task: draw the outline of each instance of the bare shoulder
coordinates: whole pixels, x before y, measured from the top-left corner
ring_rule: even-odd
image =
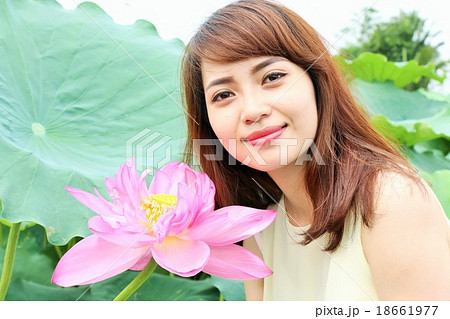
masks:
[[[429,186],[425,185],[419,185],[414,181],[398,173],[388,172],[379,175],[376,186],[375,203],[375,216],[372,228],[362,227],[361,236],[364,252],[371,270],[376,290],[381,300],[419,300],[438,299],[450,300],[450,228],[446,217],[437,199]]]
[[[420,184],[405,176],[395,172],[386,172],[378,174],[375,190],[375,209],[374,228],[387,226],[387,223],[394,227],[396,222],[400,222],[404,226],[396,232],[401,232],[404,228],[406,232],[408,227],[419,227],[415,230],[423,231],[426,226],[433,227],[434,231],[439,230],[444,233],[449,231],[447,220],[444,212],[440,204],[432,190],[424,181]]]

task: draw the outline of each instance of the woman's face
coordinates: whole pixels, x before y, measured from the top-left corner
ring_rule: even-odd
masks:
[[[308,74],[300,67],[285,58],[276,56],[256,57],[225,64],[206,61],[202,61],[201,68],[208,116],[212,128],[226,150],[240,162],[250,167],[263,171],[270,171],[288,165],[301,165],[302,157],[311,145],[315,136],[318,122],[315,96],[313,84]]]

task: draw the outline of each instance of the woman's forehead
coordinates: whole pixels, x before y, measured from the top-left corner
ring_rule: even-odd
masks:
[[[289,60],[283,57],[279,56],[260,56],[256,57],[252,57],[231,62],[218,62],[205,59],[201,61],[201,66],[202,74],[219,73],[224,73],[231,72],[235,70],[242,70],[243,68],[247,69],[250,68],[254,74],[261,69],[273,63],[280,62],[290,62]]]
[[[202,61],[201,65],[202,77],[203,84],[206,92],[213,86],[222,84],[230,82],[234,74],[245,73],[249,72],[252,73],[256,72],[258,68],[259,68],[271,60],[281,60],[280,57],[261,56],[263,57],[254,57],[243,59],[233,62],[218,62],[207,60]]]

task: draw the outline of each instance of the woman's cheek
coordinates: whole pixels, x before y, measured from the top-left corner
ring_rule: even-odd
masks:
[[[217,137],[222,145],[227,151],[231,155],[236,158],[236,139],[233,131],[231,130],[229,125],[227,126],[225,121],[221,120],[223,121],[219,121],[215,122],[211,121],[211,125],[214,132]]]
[[[221,138],[221,142],[223,146],[227,151],[230,155],[237,159],[238,159],[240,151],[237,149],[238,145],[237,144],[237,140],[233,137],[228,137],[229,135],[225,136]]]

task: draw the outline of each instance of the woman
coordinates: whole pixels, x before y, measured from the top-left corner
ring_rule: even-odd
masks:
[[[199,29],[189,43],[183,58],[182,73],[184,103],[187,109],[188,135],[185,161],[190,163],[198,156],[202,168],[216,184],[216,206],[238,205],[276,209],[278,213],[276,221],[259,236],[245,239],[244,246],[261,256],[274,273],[271,277],[244,283],[248,300],[450,300],[450,229],[442,209],[434,194],[392,144],[372,128],[366,115],[357,105],[346,83],[316,31],[294,12],[278,4],[266,1],[238,1],[215,12]],[[195,155],[193,141],[203,141],[220,140],[218,144],[202,142]],[[212,161],[211,154],[224,154]]]

